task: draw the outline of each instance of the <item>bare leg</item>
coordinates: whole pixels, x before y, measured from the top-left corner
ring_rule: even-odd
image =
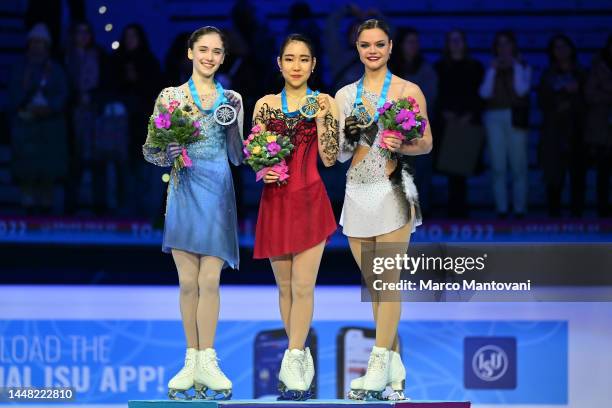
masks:
[[[181,315],[187,344],[187,348],[199,348],[196,319],[198,302],[198,276],[200,264],[200,259],[198,255],[176,249],[172,249],[172,255],[178,272],[180,291],[179,299]]]
[[[349,245],[353,256],[361,271],[361,245],[366,242],[373,243],[375,238],[360,238],[348,237]],[[378,300],[378,293],[372,290],[370,292],[371,297],[371,301],[373,316],[375,323],[377,322],[378,318],[379,301]],[[399,353],[399,344],[397,334],[390,350],[393,350]],[[365,279],[371,277],[371,273],[365,272],[367,275],[363,278]]]
[[[378,310],[376,322],[376,346],[394,350],[398,347],[397,340],[397,330],[401,313],[401,298],[395,294],[386,293],[383,295],[385,301],[381,301],[378,306]],[[412,228],[412,221],[397,230],[376,237],[376,243],[393,243],[393,255],[387,250],[376,248],[376,256],[395,256],[395,252],[403,255],[407,250]],[[398,282],[400,277],[401,269],[385,270],[385,281],[390,282]]]
[[[199,344],[201,350],[213,347],[219,315],[219,285],[221,272],[224,261],[218,257],[208,256],[202,256],[200,259],[200,267],[198,279],[199,294],[197,312],[197,321]]]
[[[279,291],[279,307],[282,319],[287,336],[289,337],[290,330],[290,326],[289,322],[292,302],[291,283],[292,258],[289,254],[285,256],[272,258],[270,260],[274,275]]]
[[[291,275],[291,282],[292,300],[290,320],[289,349],[304,349],[304,345],[309,331],[312,320],[314,299],[314,289],[319,268],[325,244],[325,240],[315,246],[295,255],[293,261]]]

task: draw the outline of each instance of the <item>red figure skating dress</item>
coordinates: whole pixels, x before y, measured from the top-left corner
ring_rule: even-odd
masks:
[[[274,183],[265,184],[263,189],[256,228],[254,251],[254,258],[258,259],[298,253],[310,248],[327,239],[335,232],[337,226],[329,198],[317,168],[318,144],[317,126],[314,119],[308,120],[298,114],[294,116],[284,114],[281,109],[272,109],[265,103],[255,118],[256,124],[263,124],[268,131],[290,137],[294,149],[286,160],[289,177],[284,184],[278,185]]]

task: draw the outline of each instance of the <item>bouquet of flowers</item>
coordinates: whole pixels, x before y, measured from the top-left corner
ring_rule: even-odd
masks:
[[[427,125],[427,121],[420,113],[420,109],[416,99],[409,97],[390,102],[386,102],[378,111],[383,124],[384,129],[382,133],[383,138],[393,136],[399,139],[403,142],[407,142],[414,139],[422,137],[425,131]],[[379,146],[383,155],[388,158],[391,158],[393,154],[388,148],[383,139],[380,140]]]
[[[192,120],[188,114],[191,110],[190,106],[179,108],[180,102],[175,100],[171,100],[168,105],[162,104],[158,105],[159,114],[151,116],[148,126],[149,139],[147,143],[152,147],[165,151],[170,143],[178,143],[182,147],[182,153],[173,161],[173,167],[177,172],[186,167],[192,167],[192,162],[188,155],[185,146],[197,141],[201,135],[199,122]]]
[[[285,159],[294,148],[288,137],[282,136],[269,131],[262,131],[261,127],[257,125],[252,128],[249,136],[243,143],[244,145],[243,152],[245,156],[245,162],[252,167],[256,174],[256,181],[261,180],[269,170],[274,171],[279,174],[279,182],[283,182],[289,177],[288,170]]]

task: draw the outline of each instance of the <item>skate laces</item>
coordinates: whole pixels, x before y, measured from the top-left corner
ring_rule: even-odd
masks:
[[[368,367],[367,370],[369,371],[372,369],[379,370],[383,370],[384,368],[384,364],[385,356],[384,354],[372,353],[370,356],[368,363]]]
[[[298,373],[301,374],[303,371],[303,366],[301,358],[294,356],[290,354],[288,360],[288,369],[294,373]]]
[[[195,368],[196,364],[196,358],[189,356],[187,356],[185,360],[184,368],[186,369],[187,368],[191,369]]]

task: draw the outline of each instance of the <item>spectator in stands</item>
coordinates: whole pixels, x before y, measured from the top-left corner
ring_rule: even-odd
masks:
[[[165,56],[164,64],[165,74],[165,86],[175,86],[187,82],[191,76],[192,72],[192,63],[186,56],[187,43],[191,33],[187,32],[182,32],[176,36]]]
[[[46,26],[40,23],[35,25],[27,35],[27,46],[25,58],[14,66],[9,80],[8,101],[8,108],[12,134],[12,168],[14,177],[21,187],[23,207],[29,212],[39,212],[48,213],[53,209],[55,184],[66,177],[68,168],[67,141],[64,111],[68,95],[68,87],[64,71],[61,66],[50,58],[51,37]]]
[[[585,134],[585,141],[589,147],[597,169],[597,201],[598,213],[600,217],[607,217],[611,216],[610,205],[610,174],[612,158],[612,35],[609,35],[605,46],[594,58],[593,65],[586,84],[586,98],[589,109]]]
[[[113,75],[117,96],[127,110],[128,118],[127,165],[120,173],[118,179],[125,182],[124,191],[125,203],[129,204],[127,211],[135,215],[152,217],[160,212],[159,204],[163,191],[151,191],[154,187],[149,180],[157,178],[153,173],[158,169],[151,169],[143,164],[140,157],[142,138],[147,131],[150,106],[152,106],[161,87],[161,74],[160,65],[150,48],[146,33],[139,24],[129,24],[124,30],[121,37],[120,46],[112,57]]]
[[[451,143],[451,137],[462,137],[462,131],[474,132],[481,123],[482,101],[478,92],[483,79],[484,69],[481,63],[470,56],[468,50],[465,33],[460,30],[452,30],[446,34],[446,39],[442,57],[434,66],[437,73],[439,89],[435,116],[442,139],[438,144]],[[467,188],[467,176],[455,173],[448,175],[448,216],[458,218],[468,217]],[[480,146],[473,146],[474,149],[480,150]]]
[[[420,87],[430,107],[435,107],[438,88],[438,79],[435,71],[431,65],[425,58],[421,52],[419,35],[416,29],[409,27],[404,27],[399,29],[395,37],[394,43],[396,47],[390,62],[390,68],[393,73],[401,78],[414,83]],[[409,161],[415,169],[415,183],[419,189],[419,197],[421,209],[424,215],[429,216],[431,209],[433,160],[432,155],[410,156]],[[429,117],[434,120],[434,114]]]
[[[540,146],[540,158],[547,191],[548,212],[551,217],[561,216],[561,195],[567,173],[569,169],[571,189],[571,216],[580,217],[583,211],[585,195],[585,175],[583,133],[585,114],[584,92],[585,73],[578,65],[575,46],[569,37],[562,35],[555,35],[549,42],[548,49],[549,65],[542,74],[539,92],[539,105],[542,112],[542,126]]]
[[[71,179],[67,184],[67,191],[71,191],[71,205],[85,201],[91,204],[92,194],[94,207],[101,212],[106,200],[105,188],[106,184],[106,165],[97,156],[95,151],[96,139],[96,122],[100,106],[100,90],[104,68],[103,61],[105,56],[103,50],[96,45],[92,28],[89,23],[82,21],[76,23],[71,27],[68,46],[65,51],[64,60],[71,88],[71,105],[69,111],[72,126],[71,155]],[[90,186],[86,186],[83,179],[86,174],[91,181]],[[93,187],[93,192],[89,191],[86,187]]]
[[[231,11],[232,28],[226,31],[228,42],[228,53],[225,60],[218,73],[219,80],[225,88],[240,89],[245,109],[245,117],[251,117],[253,108],[258,98],[263,94],[275,92],[274,81],[277,74],[268,68],[275,63],[275,39],[270,33],[266,23],[257,18],[256,9],[250,0],[237,0]]]
[[[513,192],[513,211],[518,218],[523,218],[527,210],[528,174],[527,140],[529,124],[529,94],[531,82],[531,68],[521,59],[514,33],[510,31],[499,31],[495,36],[493,44],[493,57],[479,90],[481,97],[486,101],[486,109],[483,119],[487,134],[495,205],[499,218],[506,218],[508,213],[507,182],[506,176],[508,161],[512,172]]]
[[[359,79],[364,74],[363,66],[355,52],[356,47],[357,29],[362,22],[369,18],[382,18],[382,14],[377,9],[362,10],[354,4],[348,4],[340,7],[336,10],[328,15],[324,30],[324,47],[327,54],[328,66],[331,74],[330,83],[334,92],[342,87]],[[350,17],[348,29],[344,30],[342,25],[344,17]]]
[[[313,15],[309,2],[300,0],[292,3],[289,9],[289,17],[285,31],[285,36],[295,33],[303,34],[312,41],[315,50],[317,50],[317,63],[319,67],[323,67],[325,63],[323,55],[323,49],[321,39],[321,29]],[[327,90],[323,82],[323,69],[316,69],[312,74],[309,80],[309,86],[313,89],[319,90],[321,92],[326,92]],[[284,81],[279,78],[278,87],[284,86]]]

